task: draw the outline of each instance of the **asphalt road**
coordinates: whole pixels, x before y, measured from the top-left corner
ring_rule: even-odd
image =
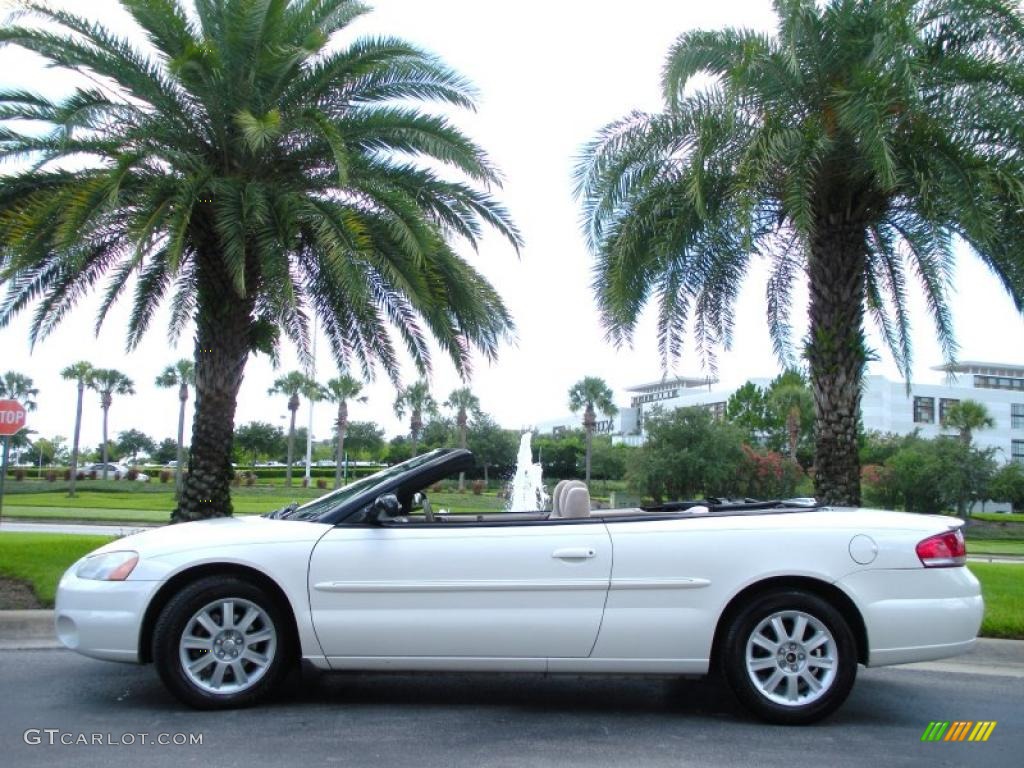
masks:
[[[65,651],[0,651],[0,764],[17,768],[24,766],[215,766],[219,768],[264,766],[470,766],[624,766],[818,766],[1021,766],[1024,752],[1024,685],[1016,678],[897,669],[862,670],[851,699],[831,720],[805,729],[765,726],[738,711],[723,688],[709,681],[634,678],[506,675],[319,675],[309,672],[296,676],[276,703],[252,710],[204,713],[182,708],[164,692],[152,668],[93,661]],[[988,743],[920,743],[920,737],[930,720],[998,720]],[[141,733],[151,742],[165,734],[202,734],[202,745],[141,744]],[[60,740],[92,739],[94,732],[116,744],[63,745]],[[38,744],[25,744],[25,729],[39,729]],[[43,729],[60,729],[51,746]]]

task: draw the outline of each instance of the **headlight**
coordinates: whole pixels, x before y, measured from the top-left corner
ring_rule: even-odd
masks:
[[[114,581],[122,581],[126,579],[138,562],[138,553],[131,551],[120,551],[97,554],[88,557],[76,568],[76,574],[79,578],[88,579]]]

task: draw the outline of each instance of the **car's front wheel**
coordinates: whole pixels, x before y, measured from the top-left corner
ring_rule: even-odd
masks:
[[[154,630],[153,657],[162,681],[177,698],[193,707],[208,709],[240,707],[255,703],[273,691],[287,671],[291,650],[284,610],[273,597],[263,589],[234,577],[205,577],[190,584],[170,600],[161,613]]]
[[[729,625],[719,655],[723,673],[740,702],[764,720],[782,724],[807,724],[823,718],[840,706],[850,693],[856,676],[857,661],[856,646],[852,631],[840,612],[819,596],[808,592],[793,590],[759,596],[746,605]]]

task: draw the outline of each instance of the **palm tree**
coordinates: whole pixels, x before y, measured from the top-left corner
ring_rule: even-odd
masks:
[[[27,375],[12,371],[7,371],[0,379],[0,399],[9,399],[17,401],[28,411],[34,411],[37,406],[35,399],[38,394],[38,389],[33,386],[33,379]]]
[[[292,465],[294,457],[294,445],[296,416],[300,403],[300,394],[307,397],[315,391],[318,385],[307,376],[299,371],[292,371],[274,381],[273,386],[268,390],[268,394],[282,394],[288,396],[287,407],[291,413],[287,447],[286,486],[292,486]]]
[[[0,305],[0,327],[32,303],[37,303],[29,337],[38,342],[107,274],[98,322],[128,285],[136,286],[126,335],[129,349],[138,345],[161,302],[169,299],[171,343],[194,321],[196,384],[190,466],[172,520],[231,514],[232,446],[236,399],[250,352],[276,353],[282,336],[290,339],[308,364],[311,313],[326,334],[338,366],[357,360],[368,378],[378,365],[397,382],[402,345],[422,373],[431,369],[431,338],[464,376],[476,351],[491,359],[514,328],[509,313],[489,282],[454,250],[453,237],[476,245],[489,225],[519,248],[521,236],[489,191],[501,182],[487,155],[446,118],[421,107],[472,108],[476,97],[469,83],[434,56],[396,38],[338,38],[367,8],[354,0],[119,0],[146,37],[144,50],[91,20],[34,0],[25,0],[10,23],[0,29],[0,42],[40,54],[51,66],[80,73],[96,84],[55,100],[12,86],[0,90],[0,158],[31,158],[25,170],[6,176],[0,194],[0,277],[8,290]]]
[[[715,345],[730,346],[736,296],[750,264],[766,260],[772,270],[767,285],[768,325],[779,360],[788,366],[793,357],[789,334],[792,287],[806,276],[809,286],[809,331],[805,348],[815,406],[815,486],[819,500],[858,505],[860,493],[856,434],[865,361],[864,314],[871,313],[904,376],[910,380],[911,352],[906,292],[914,277],[922,285],[946,358],[956,355],[945,288],[953,265],[953,240],[963,239],[999,279],[1019,308],[1024,311],[1024,273],[1019,256],[1024,245],[1024,133],[1020,130],[1024,101],[1020,63],[1024,57],[1024,23],[1016,3],[1002,0],[774,0],[780,23],[775,37],[740,29],[686,32],[674,44],[663,71],[664,109],[654,114],[636,112],[605,128],[586,150],[577,170],[577,191],[584,203],[587,238],[596,258],[594,282],[603,322],[613,341],[628,341],[647,300],[657,298],[660,352],[666,365],[679,357],[687,325],[692,319],[698,349],[712,366]],[[710,76],[710,86],[694,88],[695,77]]]
[[[995,422],[984,404],[971,399],[964,399],[952,405],[946,412],[942,425],[958,430],[960,439],[965,448],[969,448],[972,444],[973,434],[976,430],[995,427]]]
[[[617,412],[617,408],[613,402],[613,393],[604,380],[597,377],[586,377],[573,385],[569,392],[569,405],[571,410],[576,413],[583,409],[583,424],[585,435],[585,481],[589,486],[591,475],[591,462],[593,434],[596,426],[596,416],[595,409],[599,410],[608,417],[613,417]]]
[[[437,414],[437,404],[429,390],[429,385],[426,381],[421,380],[405,388],[400,389],[394,404],[394,412],[399,418],[403,418],[406,412],[410,412],[410,428],[412,455],[417,456],[417,444],[423,427],[423,415],[433,416]]]
[[[772,381],[765,394],[766,406],[775,423],[784,425],[789,458],[793,461],[797,461],[797,450],[801,434],[812,426],[814,406],[813,398],[802,373],[796,370],[787,370]]]
[[[459,447],[465,450],[467,443],[467,436],[468,418],[471,414],[475,418],[479,417],[482,413],[479,400],[467,386],[453,390],[444,406],[456,412],[456,423],[459,434]],[[465,490],[465,473],[460,471],[458,490],[461,492]]]
[[[108,435],[108,425],[109,411],[115,394],[120,395],[135,394],[133,381],[124,374],[114,369],[92,369],[85,385],[97,392],[100,396],[103,414],[102,439],[102,479],[106,481],[108,472],[107,467],[109,450]]]
[[[343,470],[345,458],[344,445],[348,427],[348,400],[355,400],[366,403],[367,398],[361,395],[363,383],[345,372],[337,377],[330,379],[324,387],[324,398],[338,404],[336,425],[337,429],[337,456],[334,489],[341,488]]]
[[[186,403],[189,396],[189,387],[195,385],[195,368],[193,362],[187,359],[181,359],[176,364],[167,366],[161,374],[154,380],[157,386],[163,388],[171,388],[177,386],[180,405],[179,410],[175,480],[176,496],[180,496],[182,490],[184,453],[184,428]]]
[[[66,367],[60,372],[63,379],[77,382],[77,396],[76,411],[72,450],[70,464],[69,487],[68,496],[75,497],[79,452],[80,432],[83,407],[84,391],[88,385],[94,369],[90,362],[80,361],[76,363]]]

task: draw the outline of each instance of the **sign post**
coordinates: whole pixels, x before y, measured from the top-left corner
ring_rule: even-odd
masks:
[[[26,427],[26,412],[24,407],[18,402],[11,400],[0,400],[0,437],[3,441],[2,460],[2,468],[0,468],[0,523],[2,519],[3,499],[9,456],[10,438]]]

